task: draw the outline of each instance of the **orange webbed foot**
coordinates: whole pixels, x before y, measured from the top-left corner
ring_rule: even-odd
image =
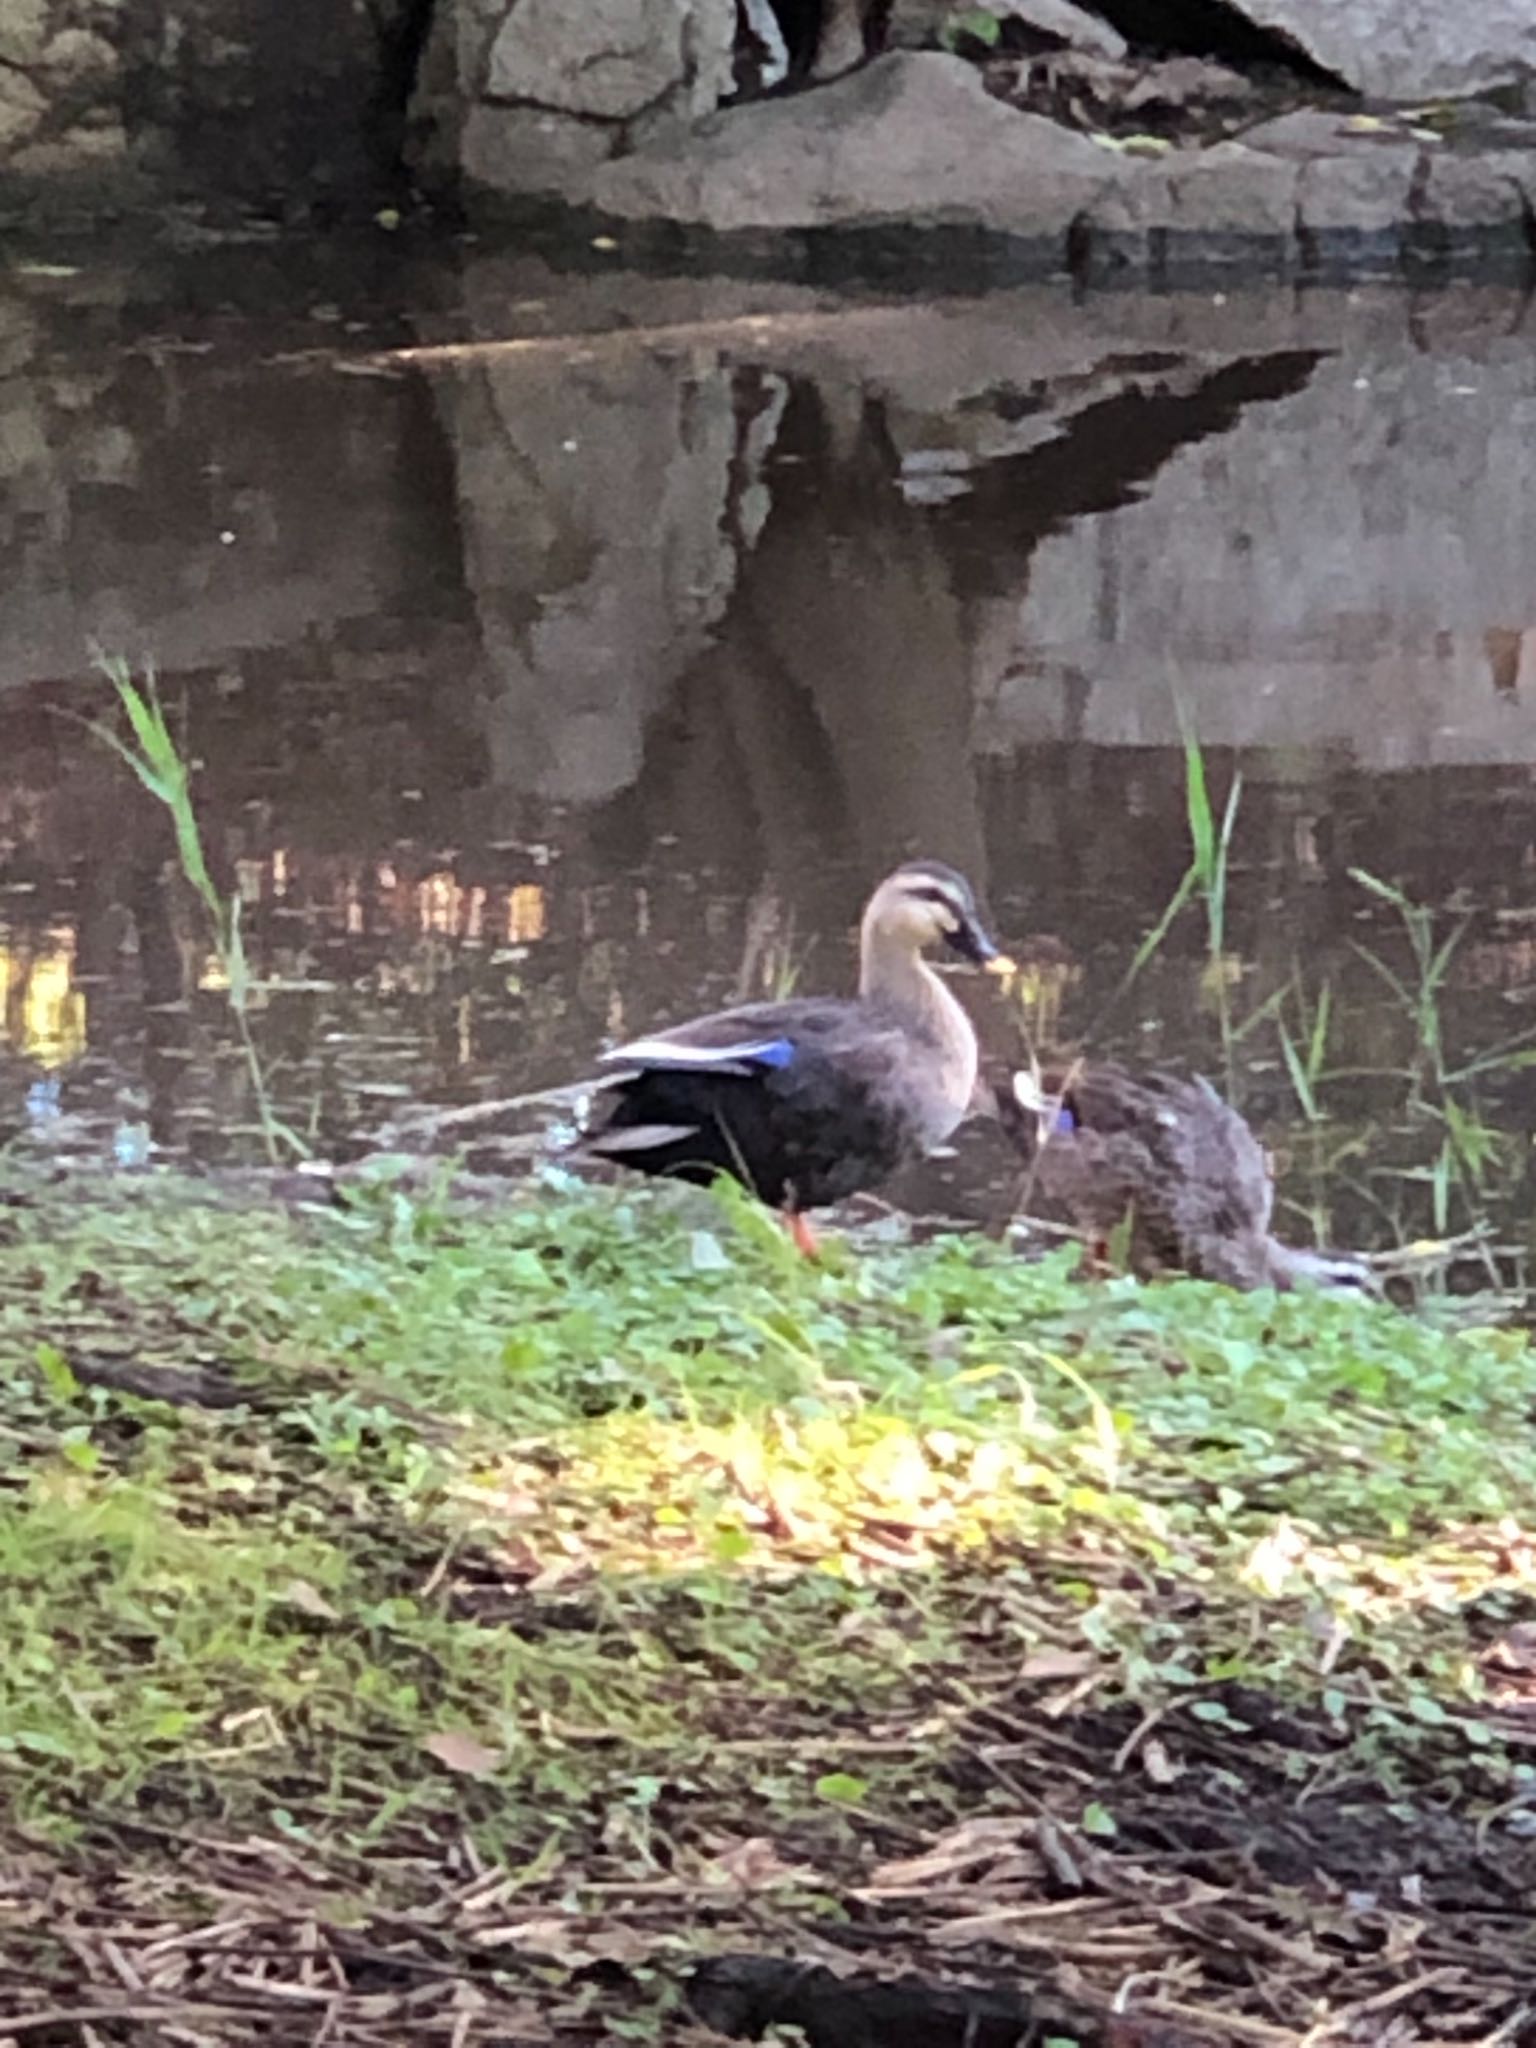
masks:
[[[802,1213],[788,1209],[785,1213],[785,1222],[792,1241],[800,1252],[808,1258],[817,1259],[820,1255],[820,1246],[809,1224]]]

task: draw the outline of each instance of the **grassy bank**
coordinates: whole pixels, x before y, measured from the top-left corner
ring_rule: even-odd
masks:
[[[702,1197],[525,1191],[491,1212],[421,1202],[384,1183],[331,1213],[198,1201],[171,1189],[22,1191],[0,1211],[0,1798],[0,2038],[134,2040],[444,2041],[681,2039],[683,1985],[700,1957],[787,1956],[964,1981],[1034,2007],[1044,2034],[1085,2043],[1272,2041],[1509,2040],[1536,1974],[1535,1363],[1518,1335],[1436,1329],[1359,1300],[1243,1298],[1196,1284],[1087,1284],[970,1239],[832,1252],[819,1271],[798,1260],[754,1211]],[[713,1963],[703,2009],[744,2025],[738,1983]]]

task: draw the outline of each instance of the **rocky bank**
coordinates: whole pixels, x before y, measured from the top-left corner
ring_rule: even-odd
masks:
[[[1536,253],[1536,6],[1520,0],[1230,0],[993,0],[989,8],[936,0],[445,0],[51,0],[0,0],[0,198],[13,213],[62,192],[97,213],[177,197],[293,210],[378,203],[379,188],[464,203],[472,213],[550,200],[614,220],[772,239],[821,230],[935,229],[957,251],[965,234],[1003,242],[1031,267],[1146,267],[1237,254],[1301,273],[1336,262],[1417,264]]]

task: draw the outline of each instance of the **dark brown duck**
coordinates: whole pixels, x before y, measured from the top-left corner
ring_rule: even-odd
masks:
[[[940,862],[916,861],[898,868],[875,889],[862,916],[858,994],[751,1004],[698,1018],[619,1047],[604,1057],[597,1117],[577,1145],[580,1151],[645,1173],[702,1183],[727,1174],[785,1215],[801,1250],[815,1250],[804,1213],[876,1185],[948,1137],[971,1107],[978,1062],[976,1034],[963,1007],[923,956],[938,944],[975,965],[1001,962],[965,878]]]
[[[1237,1288],[1370,1287],[1369,1271],[1357,1261],[1286,1246],[1272,1233],[1273,1187],[1268,1157],[1247,1123],[1206,1080],[1157,1069],[1131,1071],[1111,1062],[1087,1061],[1040,1075],[1015,1073],[995,1089],[999,1117],[1030,1170],[1032,1194],[1066,1215],[1101,1256],[1118,1231],[1129,1226],[1129,1264],[1140,1274],[1176,1270]]]

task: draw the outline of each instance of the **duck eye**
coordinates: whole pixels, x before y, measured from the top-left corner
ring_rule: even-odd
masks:
[[[960,917],[949,896],[938,888],[920,886],[907,892],[911,900],[930,906],[935,913],[935,922],[945,931],[953,932],[959,928]]]

